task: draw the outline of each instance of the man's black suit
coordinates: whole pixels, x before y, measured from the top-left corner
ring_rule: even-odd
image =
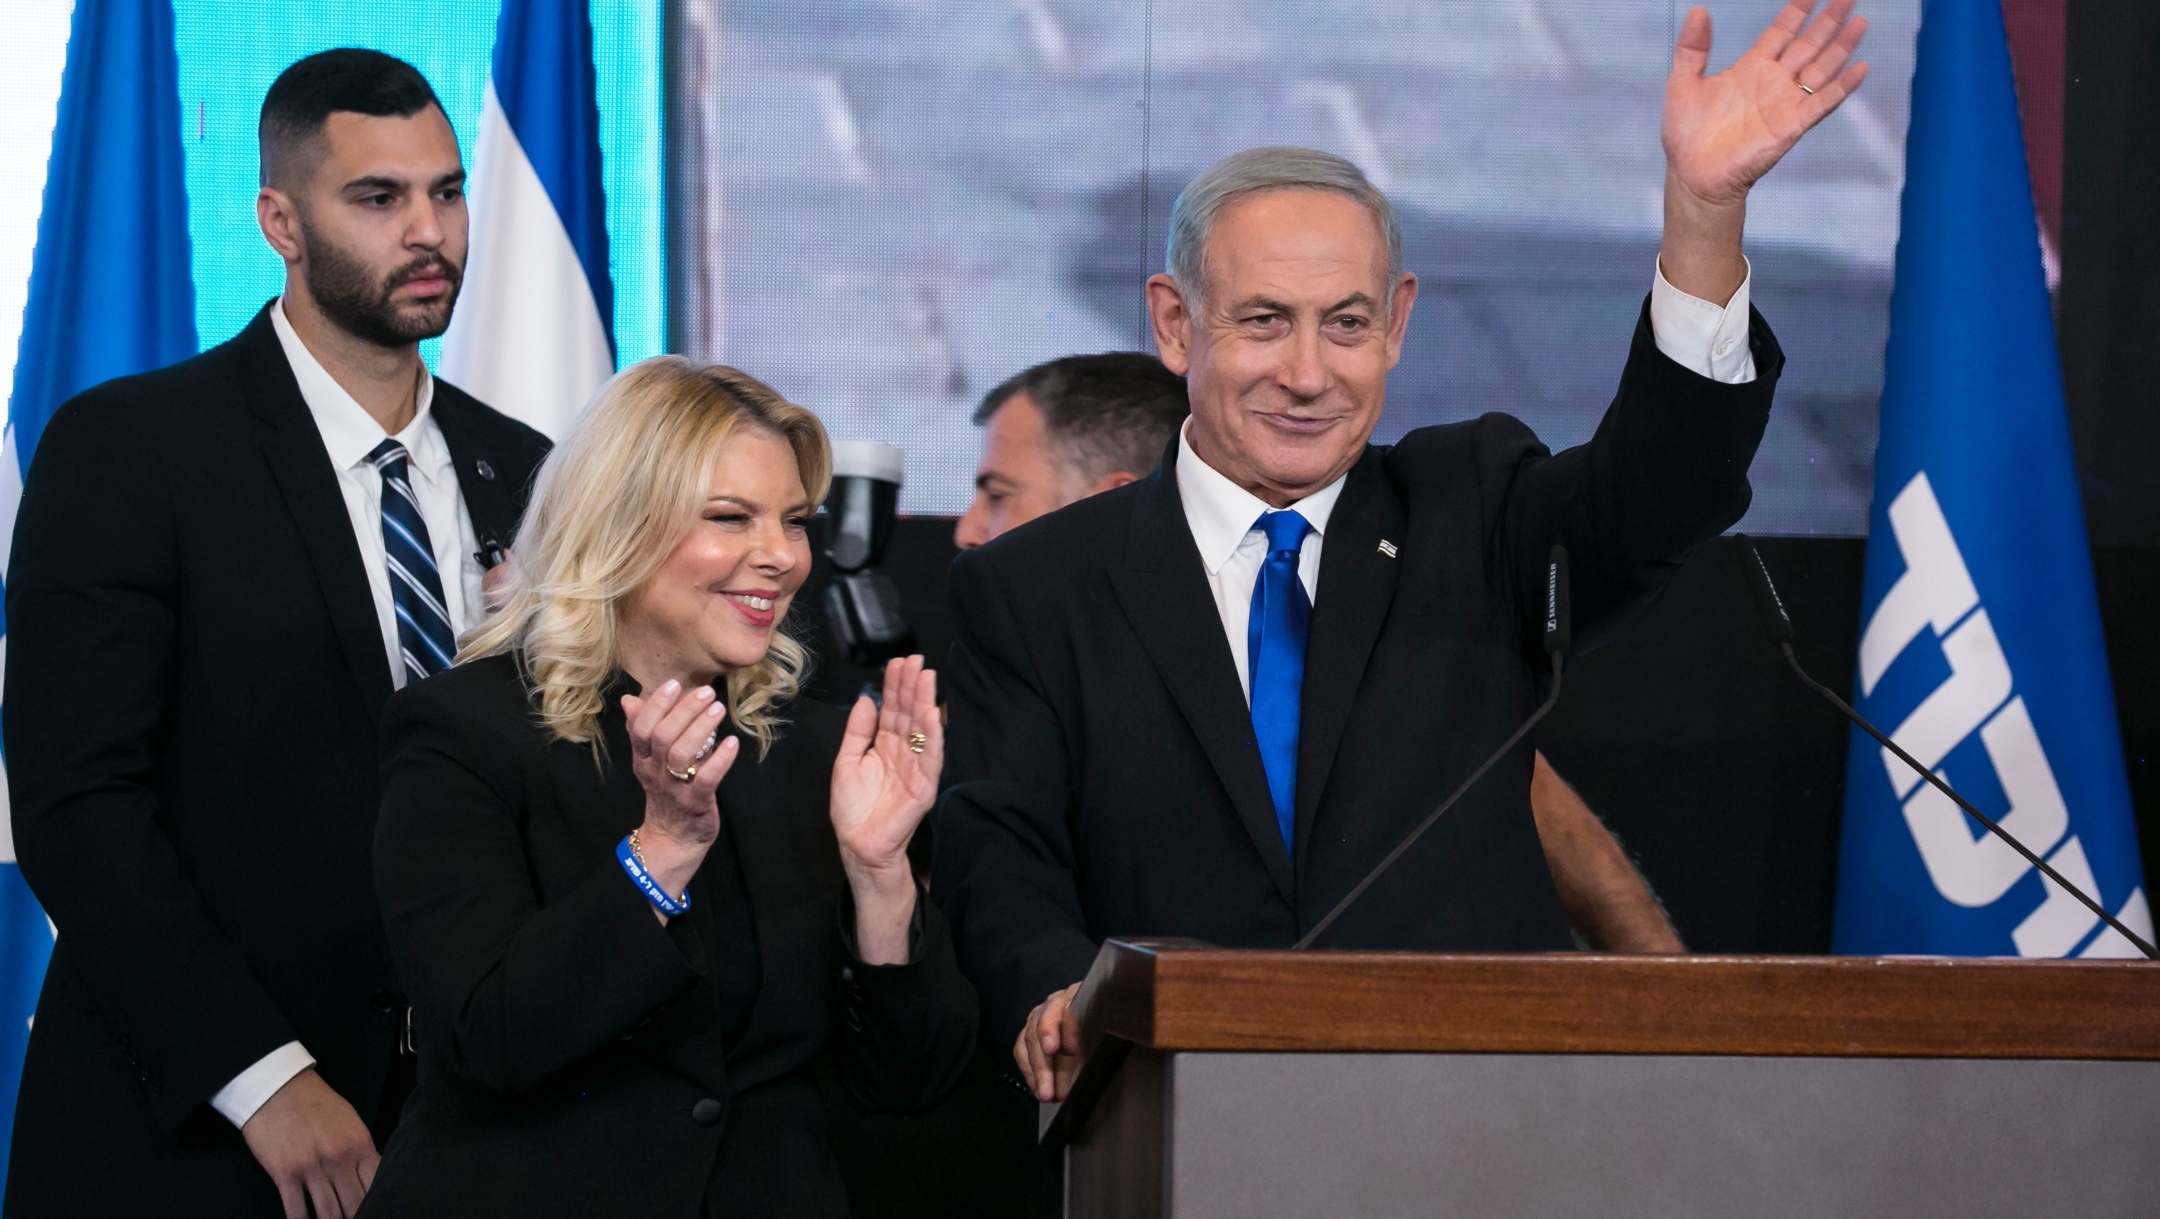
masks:
[[[59,932],[35,1019],[16,1112],[6,1197],[8,1215],[282,1215],[272,1182],[208,1098],[270,1051],[297,1038],[317,1060],[316,1071],[386,1137],[384,1093],[403,1002],[374,897],[370,851],[378,807],[378,719],[393,683],[359,545],[332,464],[265,309],[233,340],[169,369],[101,384],[64,404],[43,434],[25,485],[7,584],[6,751],[19,864]],[[439,380],[432,404],[476,532],[512,536],[546,440]]]
[[[1411,432],[1396,446],[1371,446],[1350,473],[1325,531],[1302,693],[1293,854],[1284,848],[1230,649],[1179,497],[1174,446],[1151,477],[1047,515],[959,558],[953,577],[956,640],[946,673],[951,703],[946,793],[938,813],[934,888],[986,1007],[985,1038],[1009,1046],[1034,1004],[1083,977],[1104,937],[1187,936],[1231,947],[1287,947],[1309,928],[1526,717],[1542,693],[1539,639],[1547,551],[1557,541],[1571,552],[1577,651],[1631,623],[1652,603],[1680,554],[1739,519],[1750,500],[1746,472],[1764,427],[1782,356],[1759,315],[1752,320],[1756,381],[1722,385],[1684,369],[1657,350],[1644,310],[1616,400],[1589,444],[1551,456],[1521,423],[1503,414]],[[1528,806],[1532,748],[1525,742],[1410,851],[1325,935],[1321,946],[1443,950],[1538,950],[1571,944]]]

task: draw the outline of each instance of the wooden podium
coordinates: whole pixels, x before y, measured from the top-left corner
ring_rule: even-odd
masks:
[[[1170,939],[1105,944],[1080,995],[1085,1065],[1065,1105],[1045,1108],[1044,1137],[1067,1155],[1066,1215],[1082,1218],[1266,1219],[1273,1216],[1830,1217],[2160,1215],[2160,966],[2148,963],[1854,958],[1649,957],[1234,951]]]

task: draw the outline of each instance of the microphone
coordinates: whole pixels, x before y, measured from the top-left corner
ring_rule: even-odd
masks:
[[[1552,678],[1548,696],[1521,726],[1391,851],[1310,930],[1292,946],[1292,951],[1307,949],[1500,760],[1510,752],[1551,711],[1560,696],[1564,656],[1571,642],[1570,602],[1567,553],[1563,545],[1554,545],[1549,552],[1542,640],[1543,649],[1550,659]]]
[[[1734,534],[1751,594],[1761,621],[1798,678],[1997,837],[2003,840],[2040,872],[2093,911],[2108,926],[2122,935],[2149,959],[2160,960],[2160,951],[2108,912],[2096,899],[2069,881],[1986,814],[1981,812],[1942,779],[1851,707],[1843,698],[1808,674],[1798,661],[1794,649],[1795,630],[1763,560],[1748,535]]]
[[[486,530],[477,540],[480,549],[475,552],[474,558],[484,571],[491,570],[507,559],[507,548],[493,530]]]

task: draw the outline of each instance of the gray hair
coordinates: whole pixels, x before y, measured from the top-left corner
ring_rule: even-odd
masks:
[[[1182,290],[1197,297],[1204,292],[1205,244],[1219,212],[1234,199],[1255,192],[1286,189],[1331,191],[1349,197],[1365,207],[1379,225],[1386,241],[1390,287],[1402,274],[1404,262],[1401,231],[1389,201],[1354,163],[1333,154],[1295,146],[1270,146],[1243,151],[1223,158],[1188,184],[1172,206],[1165,257],[1166,269]]]

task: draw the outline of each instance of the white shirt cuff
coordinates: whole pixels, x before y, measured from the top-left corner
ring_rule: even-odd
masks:
[[[297,1041],[291,1041],[271,1052],[242,1072],[210,1098],[210,1104],[237,1128],[243,1126],[264,1103],[295,1076],[316,1063],[311,1054]]]
[[[1751,263],[1739,287],[1723,307],[1678,290],[1663,277],[1661,265],[1656,267],[1649,308],[1653,335],[1661,352],[1696,374],[1727,384],[1749,383],[1757,377],[1750,344],[1750,291],[1752,272]]]

